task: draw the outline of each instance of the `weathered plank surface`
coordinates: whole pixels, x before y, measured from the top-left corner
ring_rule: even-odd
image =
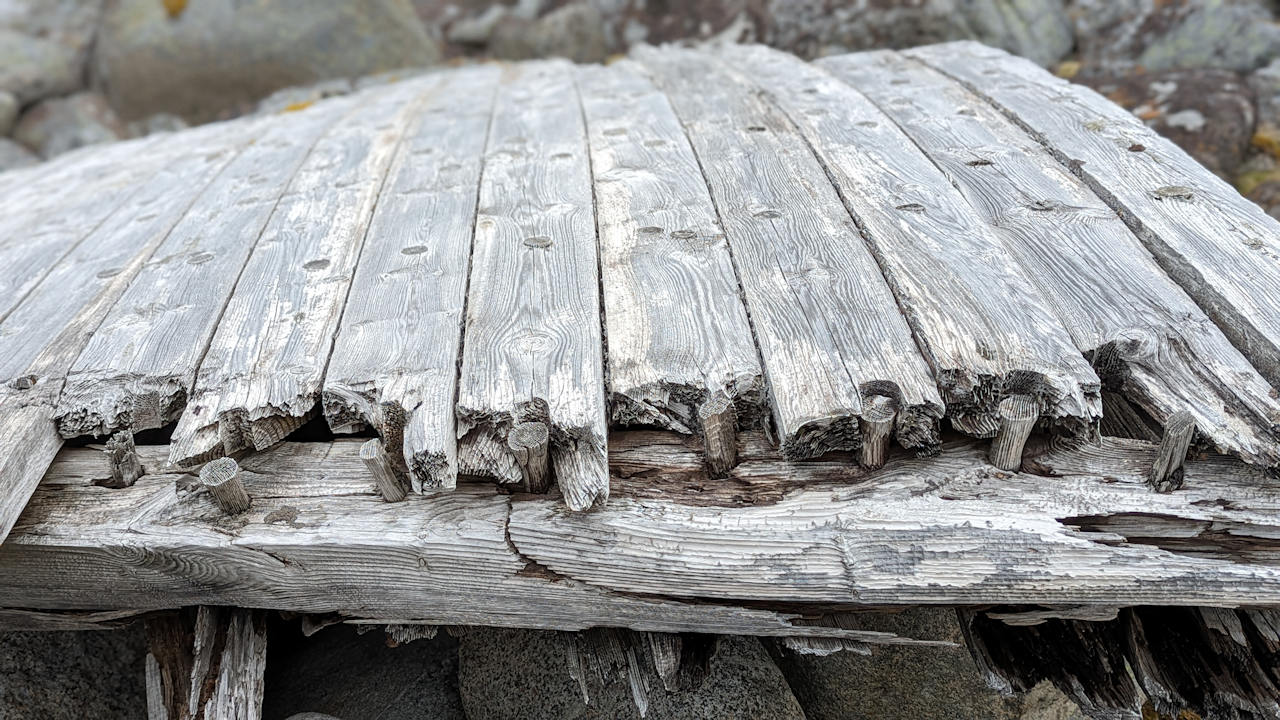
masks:
[[[692,51],[644,47],[632,51],[667,94],[692,143],[714,199],[733,256],[763,360],[774,421],[784,453],[793,458],[812,457],[834,449],[856,450],[860,442],[858,422],[868,395],[888,395],[901,402],[896,438],[905,446],[927,449],[935,445],[942,406],[934,381],[880,271],[818,162],[784,116],[761,99],[749,84],[719,66],[711,57]]]
[[[611,420],[618,425],[652,425],[687,433],[700,429],[698,409],[709,397],[722,395],[733,400],[746,426],[764,420],[762,370],[727,244],[695,154],[669,102],[632,62],[624,61],[605,66],[580,66],[576,75],[590,142],[607,340]]]
[[[266,614],[259,610],[202,606],[179,613],[147,619],[146,624],[148,639],[147,673],[148,717],[161,720],[260,720],[262,713],[267,637]]]
[[[178,418],[194,385],[197,369],[249,254],[290,181],[318,137],[351,107],[341,101],[255,123],[246,128],[254,141],[198,198],[112,309],[73,366],[58,409],[60,431],[67,437],[89,434],[102,435],[120,429],[140,430],[159,427]]]
[[[932,366],[954,427],[980,437],[994,435],[998,403],[1007,393],[1035,396],[1043,419],[1069,433],[1085,432],[1099,414],[1099,381],[1047,304],[1012,257],[946,177],[871,101],[823,70],[784,53],[759,46],[725,46],[720,57],[752,77],[794,121],[826,168],[851,214],[858,222]]]
[[[482,434],[503,440],[512,425],[526,421],[546,421],[551,433],[552,466],[567,505],[582,510],[608,498],[602,337],[597,249],[591,178],[584,125],[573,81],[573,66],[565,62],[549,61],[505,67],[486,146],[474,242],[457,408],[459,437]]]
[[[819,64],[859,89],[900,125],[960,189],[1037,285],[1080,350],[1093,358],[1098,375],[1162,424],[1179,411],[1191,412],[1200,430],[1220,450],[1264,465],[1280,465],[1280,404],[1270,386],[1177,284],[1169,278],[1114,212],[1036,142],[995,109],[947,76],[901,54],[886,51],[845,55],[822,60]]]
[[[444,74],[428,95],[418,127],[407,135],[395,159],[371,223],[326,374],[323,396],[325,416],[336,432],[367,424],[376,427],[390,456],[412,472],[413,487],[454,487],[457,470],[454,402],[467,282],[482,157],[499,69],[493,65]]]
[[[368,225],[393,154],[410,123],[418,117],[419,97],[433,81],[412,80],[368,91],[350,99],[356,109],[318,141],[275,208],[241,274],[198,371],[194,393],[174,432],[173,462],[196,463],[246,448],[258,449],[277,442],[307,419],[319,400],[324,371]]]
[[[917,49],[908,53],[972,87],[1045,145],[1125,220],[1172,278],[1177,281],[1272,384],[1280,387],[1280,284],[1280,223],[1133,115],[1088,88],[1066,82],[1027,61],[975,43],[953,43]]]
[[[130,488],[113,490],[85,484],[83,474],[57,465],[101,466],[96,450],[68,450],[39,489],[0,554],[0,606],[39,609],[144,609],[199,604],[226,604],[451,624],[489,624],[570,629],[602,625],[661,631],[703,631],[850,637],[838,628],[805,626],[794,613],[894,604],[1280,605],[1280,485],[1255,468],[1221,457],[1187,463],[1183,490],[1153,494],[1145,483],[1155,445],[1106,439],[1100,448],[1050,452],[1023,466],[1038,474],[999,472],[986,463],[984,442],[949,443],[936,458],[891,457],[881,470],[861,470],[842,457],[799,463],[785,461],[759,437],[747,436],[740,463],[723,482],[708,481],[696,441],[652,432],[620,434],[614,455],[615,491],[607,507],[591,513],[568,513],[553,499],[504,495],[483,484],[386,504],[363,469],[356,440],[324,444],[287,444],[244,458],[246,481],[256,499],[247,514],[226,519],[205,493],[188,491],[190,476],[147,475]]]

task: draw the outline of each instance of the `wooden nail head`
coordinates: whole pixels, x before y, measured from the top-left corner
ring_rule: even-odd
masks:
[[[233,515],[248,511],[250,504],[250,498],[245,489],[240,474],[240,467],[233,458],[223,457],[207,463],[200,471],[201,482],[224,512]]]
[[[549,468],[549,429],[544,422],[524,422],[515,425],[508,434],[507,443],[521,471],[526,491],[539,493],[546,492],[550,485]]]
[[[713,392],[699,407],[698,416],[702,426],[706,463],[712,475],[718,477],[724,476],[737,465],[736,412],[732,401],[724,392]]]
[[[989,457],[991,464],[1002,470],[1018,470],[1021,466],[1024,448],[1039,416],[1038,404],[1033,397],[1026,395],[1012,395],[1003,399],[999,406],[1000,427],[991,445]]]
[[[871,395],[864,400],[864,408],[861,420],[861,464],[868,468],[878,468],[884,465],[899,404],[895,399],[882,395]]]
[[[360,448],[359,455],[365,466],[373,476],[381,494],[386,502],[398,502],[404,500],[410,487],[410,483],[407,477],[397,469],[386,452],[385,447],[381,439],[373,438],[364,443]]]

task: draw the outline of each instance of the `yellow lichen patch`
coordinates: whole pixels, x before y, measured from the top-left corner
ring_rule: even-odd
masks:
[[[1054,71],[1057,76],[1062,78],[1069,79],[1075,77],[1079,72],[1082,64],[1078,61],[1070,60],[1059,64]]]
[[[313,100],[304,101],[291,103],[285,106],[281,112],[282,113],[287,113],[301,111],[313,105],[315,101]]]
[[[188,0],[162,0],[163,5],[167,13],[170,18],[177,18],[187,8]]]
[[[1280,181],[1280,169],[1274,169],[1272,170],[1261,170],[1243,173],[1236,178],[1235,185],[1238,191],[1243,195],[1247,196],[1260,185],[1266,182],[1273,181]]]
[[[1280,128],[1268,125],[1263,125],[1256,131],[1251,140],[1251,144],[1257,148],[1276,158],[1280,158]]]
[[[625,59],[628,55],[621,53],[616,53],[608,56],[604,61],[604,65],[610,65],[620,60]]]

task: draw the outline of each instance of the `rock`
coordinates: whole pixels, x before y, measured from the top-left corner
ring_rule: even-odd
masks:
[[[768,0],[765,37],[767,43],[808,57],[886,47],[897,48],[961,39],[973,39],[1008,50],[1047,66],[1060,60],[1072,49],[1073,35],[1063,0],[973,0],[966,2],[951,0],[918,0],[909,4],[880,2],[835,4],[822,0]]]
[[[121,116],[131,120],[159,112],[171,112],[195,123],[246,109],[259,99],[280,88],[433,63],[441,57],[437,43],[428,36],[407,0],[365,0],[359,3],[317,3],[306,0],[205,0],[189,3],[172,18],[158,0],[115,0],[104,15],[91,64],[93,77]]]
[[[0,91],[0,137],[7,136],[12,129],[17,118],[20,109],[20,105],[17,99],[13,94],[6,91]]]
[[[894,614],[870,614],[854,616],[858,628],[892,632],[905,637],[951,641],[960,647],[874,648],[870,657],[846,651],[825,656],[799,655],[775,643],[772,652],[809,720],[915,720],[919,718],[969,720],[1084,720],[1082,715],[1072,702],[1048,685],[1025,697],[1004,697],[986,685],[964,646],[961,631],[953,610],[921,607]]]
[[[1257,204],[1273,217],[1280,219],[1280,172],[1273,171],[1261,177],[1253,177],[1245,176],[1240,183],[1249,188],[1245,193],[1246,197]]]
[[[1207,167],[1226,179],[1232,178],[1248,152],[1255,132],[1256,117],[1252,92],[1243,77],[1230,71],[1209,69],[1205,70],[1182,70],[1114,76],[1082,73],[1073,80],[1090,86],[1135,114],[1158,132],[1176,143]]]
[[[51,96],[70,93],[80,88],[83,76],[74,51],[51,41],[28,36],[11,30],[0,28],[0,91],[11,93],[23,105]]]
[[[44,720],[111,720],[146,717],[144,678],[145,640],[139,623],[123,630],[76,632],[22,632],[0,633],[0,718],[16,720],[30,718]]]
[[[162,132],[174,132],[188,128],[188,123],[178,116],[167,113],[157,113],[157,114],[129,123],[127,127],[129,137],[139,137]]]
[[[7,138],[0,138],[0,172],[30,166],[40,162],[41,158],[20,144]]]
[[[533,21],[524,18],[515,13],[506,13],[496,20],[491,30],[487,51],[493,57],[513,60],[542,57],[563,57],[581,63],[604,61],[610,51],[610,44],[604,35],[604,19],[599,9],[592,3],[580,2],[563,6]]]
[[[584,720],[609,720],[640,717],[627,682],[620,678],[607,683],[594,674],[588,674],[587,691],[592,703],[585,704],[579,683],[569,675],[566,636],[553,632],[471,627],[462,638],[459,653],[460,692],[468,720],[483,720],[519,717],[529,720],[575,719]],[[668,692],[650,667],[643,674],[648,688],[648,718],[666,720],[689,718],[800,720],[804,715],[778,669],[757,639],[749,637],[724,637],[700,687]]]
[[[464,720],[457,687],[457,640],[442,632],[431,640],[423,639],[391,648],[382,629],[362,635],[351,625],[338,625],[322,629],[310,637],[303,637],[294,624],[280,624],[271,628],[265,684],[263,716],[264,720],[324,720],[330,717],[351,720],[374,718],[381,720]]]
[[[51,41],[72,51],[77,69],[77,76],[81,77],[90,46],[94,37],[102,11],[103,2],[96,0],[0,0],[0,28],[6,28],[31,36]]]
[[[13,138],[47,159],[82,146],[118,140],[128,136],[128,131],[101,95],[90,92],[81,92],[67,97],[45,100],[29,108],[21,117],[13,133]]]

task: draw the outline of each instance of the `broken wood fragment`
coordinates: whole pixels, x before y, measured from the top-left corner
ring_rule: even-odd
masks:
[[[148,651],[146,666],[146,691],[149,720],[257,720],[261,718],[267,638],[265,611],[202,606],[147,620]]]
[[[507,443],[521,471],[526,492],[545,493],[550,484],[549,469],[549,430],[546,424],[541,422],[522,422],[512,428],[507,437]]]
[[[711,393],[698,409],[698,418],[702,426],[706,463],[713,477],[723,477],[737,464],[737,451],[736,414],[734,406],[730,398],[722,392]]]
[[[1038,404],[1033,397],[1025,395],[1011,395],[1001,401],[998,409],[1000,425],[996,437],[992,440],[989,457],[991,464],[1003,470],[1016,470],[1021,466],[1023,450],[1039,416]]]
[[[131,486],[143,474],[144,470],[137,455],[132,433],[128,431],[122,431],[114,434],[106,444],[105,451],[111,476],[110,480],[99,483],[105,487],[120,488]]]
[[[399,502],[405,498],[409,487],[408,480],[392,463],[381,440],[377,438],[373,438],[361,445],[359,454],[366,467],[373,476],[380,492],[386,502]]]
[[[200,471],[201,482],[207,489],[222,510],[228,514],[234,515],[247,511],[250,505],[250,499],[239,476],[239,464],[232,458],[225,457],[216,459],[206,464]]]
[[[1196,429],[1194,417],[1188,411],[1180,411],[1172,415],[1166,423],[1149,479],[1153,488],[1160,492],[1169,492],[1181,488],[1183,480],[1183,464]]]
[[[883,395],[874,395],[864,399],[864,409],[861,421],[862,442],[861,447],[861,463],[864,467],[872,469],[882,467],[885,461],[897,412],[897,400]]]

